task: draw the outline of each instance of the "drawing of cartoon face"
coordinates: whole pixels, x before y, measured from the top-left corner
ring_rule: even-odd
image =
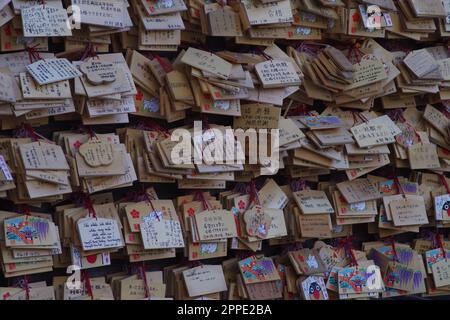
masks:
[[[317,282],[312,282],[309,287],[309,293],[310,297],[316,300],[320,299],[321,294],[322,290],[320,286]]]
[[[267,234],[267,228],[265,224],[260,224],[257,229],[256,232],[263,237],[265,237]]]
[[[320,118],[316,117],[308,117],[307,120],[310,125],[316,125],[320,123]]]
[[[355,292],[360,292],[362,290],[364,283],[363,279],[362,279],[358,277],[352,281],[352,286]]]
[[[306,263],[310,269],[317,269],[319,267],[318,263],[316,259],[313,255],[309,255],[306,261]]]
[[[28,229],[24,231],[25,237],[26,239],[31,240],[32,240],[32,234],[31,230]]]
[[[386,282],[388,286],[392,286],[393,284],[397,282],[397,277],[398,279],[397,275],[394,272],[390,272],[387,276],[386,280],[387,280]]]
[[[448,215],[446,216],[450,216],[450,201],[446,201],[448,202],[445,202],[442,208],[442,211]]]
[[[381,193],[386,194],[388,194],[392,192],[393,188],[393,184],[391,184],[385,183],[387,184],[382,184],[380,188],[381,189]]]
[[[350,210],[353,211],[364,211],[366,208],[366,203],[364,202],[358,202],[360,203],[356,203],[350,204]]]
[[[369,5],[367,8],[367,13],[368,17],[367,22],[369,30],[370,29],[380,29],[382,25],[381,22],[382,13],[380,7],[376,5]]]

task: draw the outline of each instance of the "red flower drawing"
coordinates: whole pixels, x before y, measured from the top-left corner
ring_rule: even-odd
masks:
[[[77,149],[79,149],[81,145],[81,143],[78,139],[76,142],[74,142],[73,146]]]
[[[140,215],[140,212],[134,209],[130,212],[130,213],[133,219],[138,219]]]
[[[242,200],[240,200],[238,204],[239,209],[243,210],[244,208],[245,210],[245,202]]]
[[[193,208],[189,208],[187,211],[187,212],[189,216],[193,216],[195,214],[195,210]]]

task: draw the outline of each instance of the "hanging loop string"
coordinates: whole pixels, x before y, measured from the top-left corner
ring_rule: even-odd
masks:
[[[354,57],[356,59],[354,60],[358,63],[360,63],[362,59],[365,54],[361,51],[361,44],[357,42],[351,46],[351,47],[348,52],[347,57],[349,60],[353,60]]]
[[[266,53],[261,49],[258,47],[256,47],[256,51],[261,55],[267,60],[273,61],[272,60],[274,59],[271,56]]]
[[[448,183],[444,175],[439,175],[439,177],[442,183],[445,187],[448,194],[450,194],[450,188]]]
[[[54,144],[54,142],[37,133],[31,125],[27,123],[24,123],[15,131],[14,136],[20,138],[30,138],[35,142],[41,142],[38,140],[43,140],[47,142],[47,143]]]
[[[133,191],[127,193],[127,195],[122,199],[117,202],[127,202],[131,201],[132,202],[136,202],[145,201],[149,203],[153,213],[154,211],[157,220],[160,221],[160,218],[153,204],[153,200],[157,200],[152,196],[151,197],[145,189],[143,185],[141,185],[141,189],[142,190],[133,192]]]
[[[143,280],[144,284],[144,294],[146,299],[150,298],[150,292],[146,275],[145,269],[145,262],[144,260],[139,268],[141,279]]]
[[[29,135],[32,140],[34,141],[38,141],[40,137],[39,136],[30,124],[24,122],[23,127]]]
[[[203,115],[202,116],[201,118],[202,126],[203,131],[207,131],[211,129],[211,127],[208,119],[207,116]]]
[[[22,287],[25,291],[26,295],[26,300],[29,301],[30,299],[30,289],[29,284],[28,277],[26,274],[23,278]]]
[[[305,190],[309,189],[308,185],[306,184],[306,180],[299,178],[301,179],[296,179],[291,181],[290,184],[290,186],[293,192],[296,192]]]
[[[199,49],[207,52],[211,55],[215,54],[215,51],[211,48],[202,43],[199,44],[197,44],[193,46]]]
[[[200,191],[195,191],[194,196],[194,201],[200,201],[202,202],[202,206],[203,210],[211,210],[212,208],[212,206],[208,200],[205,196],[202,191],[198,190]]]
[[[369,120],[362,112],[359,112],[357,113],[361,120],[366,123],[370,121]]]
[[[288,252],[297,251],[303,249],[304,247],[302,243],[303,242],[296,242],[294,243],[289,244],[284,248],[283,249],[281,255],[284,256],[288,254]]]
[[[91,126],[88,126],[87,129],[89,135],[91,139],[98,139],[98,136],[97,135],[93,130]]]
[[[31,215],[31,211],[30,207],[26,204],[25,204],[23,205],[22,206],[22,212],[25,216],[25,219],[28,220],[28,219]]]
[[[449,119],[450,119],[450,105],[446,104],[443,110],[442,111],[443,114]]]
[[[294,102],[294,100],[290,99],[290,100],[286,108],[285,107],[285,112],[284,112],[283,116],[285,119],[288,115],[292,105]]]
[[[128,202],[135,202],[148,201],[151,206],[153,211],[155,211],[155,209],[152,202],[154,200],[156,200],[153,196],[149,195],[142,185],[142,190],[140,191],[130,191],[122,198],[116,201],[117,203]],[[159,217],[157,216],[157,217],[159,221]]]
[[[123,272],[127,274],[128,275],[132,274],[129,272],[131,271],[130,268],[129,264],[124,260],[124,262],[122,264],[122,268]]]
[[[257,206],[261,205],[259,197],[259,194],[254,180],[253,179],[250,183],[250,187],[249,190],[250,196],[249,201],[247,205],[247,210],[253,202]]]
[[[144,190],[143,189],[143,194],[145,198],[146,201],[150,204],[152,211],[155,215],[158,221],[160,221],[160,218],[153,204],[153,200],[156,200],[149,196],[149,194]]]
[[[436,228],[436,232],[434,233],[431,231],[427,231],[425,235],[424,233],[424,238],[432,242],[432,244],[433,248],[438,249],[440,249],[446,261],[447,261],[447,256],[443,241],[442,242],[442,238],[438,228]]]
[[[234,220],[237,230],[237,237],[240,238],[242,237],[242,233],[240,221],[239,219],[240,213],[238,209],[234,208],[232,211],[234,216]]]
[[[31,64],[36,61],[41,60],[42,58],[39,53],[36,49],[39,45],[40,44],[35,44],[35,45],[30,47],[28,46],[26,47],[26,51],[27,49],[30,64]]]
[[[73,128],[73,129],[80,133],[84,135],[84,134],[88,134],[91,139],[99,139],[95,131],[93,130],[91,126],[79,125],[74,127]]]
[[[142,124],[142,128],[147,131],[156,131],[166,137],[170,137],[170,132],[166,129],[164,128],[154,121],[150,119],[147,119],[140,124]]]
[[[395,238],[392,236],[389,238],[392,250],[393,255],[393,259],[394,263],[395,261],[399,262],[400,261],[397,253],[395,242]]]
[[[392,121],[397,122],[406,122],[406,120],[403,114],[403,110],[401,109],[395,109],[387,112],[387,114],[391,119]]]
[[[397,122],[406,123],[407,121],[405,117],[404,118],[404,113],[402,109],[396,109],[388,112],[387,114],[391,119],[392,121]],[[412,127],[419,142],[422,141],[421,137],[416,129],[412,126],[410,127]]]
[[[97,215],[91,199],[92,198],[88,197],[90,196],[85,194],[83,204],[84,204],[84,208],[88,210],[89,217],[91,217],[91,216],[96,219],[97,219]]]
[[[394,178],[394,181],[398,190],[398,194],[402,194],[404,199],[406,199],[406,194],[401,184],[401,182],[400,182],[398,177],[396,175]]]
[[[353,126],[355,126],[358,122],[359,124],[357,113],[356,111],[352,111],[351,114],[352,112],[353,122]]]
[[[84,280],[85,288],[86,289],[88,294],[91,298],[92,301],[94,299],[93,292],[90,280],[90,275],[88,271],[86,270],[83,271],[83,276]]]
[[[161,57],[159,55],[152,53],[147,53],[146,55],[149,59],[153,60],[154,59],[159,63],[162,68],[163,68],[164,72],[168,73],[172,71],[173,71],[173,66]]]
[[[235,256],[238,261],[246,259],[250,257],[254,256],[254,252],[253,252],[249,250],[244,250],[246,251],[240,251],[236,252]]]
[[[150,202],[156,199],[145,190],[144,186],[141,186],[141,191],[137,194],[138,198],[139,199],[143,196],[145,201]]]
[[[26,204],[24,204],[20,207],[22,207],[21,211],[22,211],[24,215],[29,216],[31,215],[31,211],[30,207]]]
[[[360,122],[367,123],[370,121],[360,112],[352,111],[353,121],[354,121],[353,125],[355,125],[359,123]]]
[[[339,246],[340,248],[344,248],[346,255],[350,258],[351,262],[351,266],[358,266],[358,262],[353,252],[353,248],[352,241],[355,239],[352,237],[348,237],[341,240],[340,239]]]
[[[184,265],[185,265],[189,268],[193,268],[201,266],[203,266],[203,264],[200,260],[194,261],[185,260],[183,264]]]
[[[443,256],[445,259],[446,262],[447,260],[447,256],[445,248],[442,240],[441,235],[439,232],[439,230],[438,229],[435,235],[436,246],[441,249]]]
[[[311,114],[310,109],[309,111],[310,106],[302,103],[298,105],[293,108],[289,108],[286,113],[286,116],[310,116]]]
[[[241,194],[246,194],[247,192],[247,187],[245,183],[241,182],[237,182],[234,188],[234,192]]]
[[[305,53],[313,57],[316,57],[321,51],[330,46],[327,44],[325,44],[313,42],[303,41],[297,46],[296,50],[301,53]]]
[[[158,55],[155,54],[154,57],[158,62],[167,74],[168,73],[172,71],[173,71],[173,66]]]
[[[84,51],[80,59],[81,61],[85,61],[86,59],[91,58],[98,57],[94,44],[92,42],[88,42],[85,47]]]

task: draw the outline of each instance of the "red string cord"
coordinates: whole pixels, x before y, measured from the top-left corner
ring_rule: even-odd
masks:
[[[446,250],[445,250],[441,236],[437,230],[435,237],[437,238],[435,238],[437,246],[441,249],[442,252],[446,262],[447,260]]]
[[[93,205],[91,198],[87,195],[84,195],[84,206],[88,211],[90,217],[97,218],[96,212]]]
[[[212,207],[208,200],[206,198],[202,191],[196,191],[194,194],[194,201],[200,201],[202,202],[202,206],[203,210],[207,210],[212,209]]]
[[[395,242],[395,239],[392,235],[390,238],[390,242],[393,254],[393,260],[395,261],[399,261],[398,255],[397,254]]]
[[[450,194],[450,188],[448,183],[444,175],[439,175],[439,177],[442,183],[445,187],[448,194]]]
[[[91,297],[91,301],[92,300],[94,299],[92,287],[91,285],[89,272],[86,269],[83,273],[84,280],[85,284],[85,287],[87,290],[88,295]]]
[[[360,49],[361,48],[361,44],[357,42],[353,45],[352,45],[348,52],[347,57],[350,60],[354,57],[358,63],[360,63],[364,54]]]
[[[354,238],[352,237],[347,237],[347,238],[340,240],[339,245],[340,248],[344,248],[345,251],[347,256],[351,259],[351,266],[358,266],[358,262],[353,252],[352,240],[353,242]]]
[[[34,62],[34,61],[41,60],[42,58],[39,53],[36,49],[39,45],[40,44],[35,44],[34,46],[28,47],[25,49],[27,50],[30,63],[30,64]]]
[[[24,284],[26,292],[26,300],[30,300],[30,292],[29,283],[27,275],[25,275],[24,278]]]
[[[247,205],[247,210],[254,201],[255,206],[256,205],[260,205],[260,201],[258,191],[254,180],[253,179],[250,183],[250,196],[249,201]]]
[[[146,275],[145,270],[145,263],[143,260],[142,264],[139,269],[140,269],[140,271],[141,277],[144,283],[144,292],[145,298],[150,298],[150,292]]]
[[[81,59],[79,59],[83,61],[86,60],[88,58],[98,57],[97,53],[95,49],[95,47],[92,42],[88,42],[86,46],[83,53]]]

